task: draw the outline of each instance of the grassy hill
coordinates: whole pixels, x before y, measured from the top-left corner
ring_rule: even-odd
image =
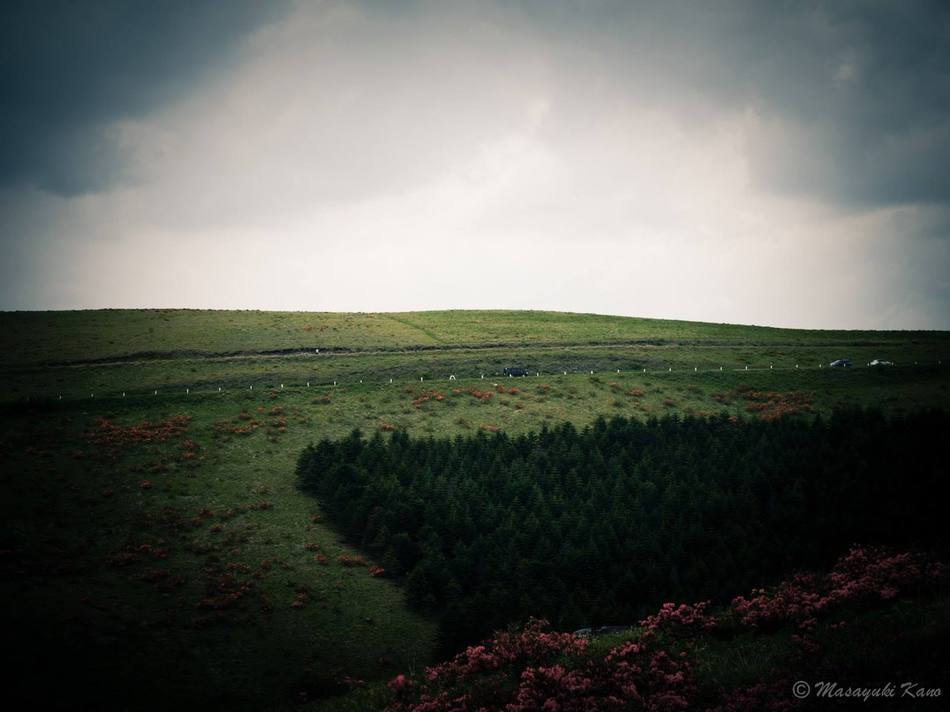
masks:
[[[415,434],[450,434],[499,429],[520,433],[566,419],[582,426],[601,414],[727,413],[749,417],[829,411],[839,405],[872,404],[894,411],[948,405],[947,332],[806,331],[544,312],[446,312],[366,314],[108,310],[101,312],[0,313],[1,363],[0,573],[6,626],[21,652],[13,677],[22,681],[24,695],[54,676],[63,696],[141,708],[185,701],[254,709],[320,705],[319,700],[346,687],[346,678],[381,680],[432,662],[435,623],[407,609],[399,582],[344,563],[361,542],[344,542],[324,522],[318,506],[294,487],[294,466],[299,452],[314,439],[342,436],[356,426],[368,432],[401,428]],[[501,369],[514,365],[530,369],[530,377],[500,381]],[[827,362],[845,356],[856,362],[853,370],[828,369]],[[896,361],[895,367],[863,368],[874,357]]]
[[[859,365],[877,358],[896,362],[901,367],[938,364],[950,350],[950,335],[944,332],[811,331],[549,312],[463,311],[364,314],[171,310],[107,310],[84,312],[9,312],[0,314],[0,331],[4,336],[0,400],[142,394],[159,389],[173,392],[314,384],[384,384],[393,381],[443,380],[451,374],[464,378],[499,375],[505,366],[518,365],[544,375],[598,372],[696,372],[743,369],[813,369],[845,356]]]
[[[889,345],[941,337],[931,332],[818,331],[538,311],[442,311],[399,313],[334,313],[178,310],[103,310],[64,312],[5,312],[0,319],[7,342],[1,362],[13,364],[152,356],[248,354],[282,350],[394,350],[430,347],[504,345],[664,344],[668,343],[725,344],[852,344],[864,342]]]

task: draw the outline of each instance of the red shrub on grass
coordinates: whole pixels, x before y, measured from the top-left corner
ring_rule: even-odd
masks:
[[[346,567],[351,567],[366,566],[366,562],[361,555],[354,555],[340,554],[337,559],[340,564]]]

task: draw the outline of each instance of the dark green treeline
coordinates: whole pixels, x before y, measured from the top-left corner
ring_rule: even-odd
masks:
[[[889,419],[874,411],[840,412],[828,419],[787,419],[771,422],[670,417],[646,422],[615,418],[578,431],[570,423],[518,438],[500,434],[450,439],[417,439],[400,432],[364,439],[358,431],[338,442],[324,441],[303,451],[297,467],[301,489],[318,497],[331,521],[391,572],[404,574],[412,604],[441,611],[444,648],[452,650],[508,623],[531,615],[547,617],[559,628],[631,622],[664,600],[724,599],[800,567],[825,566],[853,542],[944,548],[946,504],[940,495],[950,452],[950,418],[943,410]]]

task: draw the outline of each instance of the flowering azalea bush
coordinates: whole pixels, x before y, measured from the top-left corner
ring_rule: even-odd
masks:
[[[549,662],[563,655],[574,655],[587,649],[588,641],[569,633],[547,632],[548,622],[533,618],[518,632],[505,631],[497,632],[491,640],[484,644],[468,647],[451,661],[425,669],[425,678],[430,681],[464,678],[482,672]]]
[[[600,710],[621,710],[638,709],[660,712],[688,709],[693,688],[689,664],[682,655],[673,657],[664,651],[651,651],[639,643],[628,643],[612,649],[603,660],[589,662],[584,666],[570,671],[561,665],[525,669],[513,702],[504,708],[510,712],[532,712],[536,710],[561,710],[565,712],[592,712]]]
[[[628,643],[612,648],[604,658],[578,659],[590,646],[587,640],[569,633],[549,632],[545,621],[532,620],[519,632],[500,632],[484,644],[470,647],[450,661],[427,669],[421,681],[414,681],[401,674],[389,682],[389,688],[396,698],[388,712],[435,712],[453,710],[503,709],[509,712],[527,712],[537,710],[559,710],[563,712],[580,712],[598,710],[640,709],[660,712],[687,709],[693,688],[690,666],[683,654],[673,655],[661,650],[654,650],[641,643]]]
[[[548,631],[546,621],[532,620],[521,630],[499,632],[482,644],[468,647],[451,660],[426,669],[420,679],[399,675],[387,684],[393,699],[386,712],[462,712],[500,709],[509,712],[587,712],[597,710],[648,710],[654,712],[695,709],[711,712],[789,712],[800,708],[784,672],[769,671],[764,679],[726,690],[708,681],[704,687],[697,683],[692,657],[702,648],[694,644],[714,630],[719,637],[748,629],[761,631],[795,625],[791,638],[796,651],[789,664],[808,666],[822,652],[812,634],[820,627],[820,618],[833,610],[879,603],[937,586],[946,580],[946,567],[919,554],[894,552],[882,548],[852,547],[826,575],[798,573],[771,590],[754,589],[749,598],[737,596],[728,609],[714,614],[708,601],[691,604],[665,603],[656,613],[640,621],[640,637],[613,647],[604,654],[592,654],[589,640],[571,634]],[[826,625],[830,632],[847,631],[844,621]]]
[[[709,601],[692,604],[684,604],[664,603],[657,613],[640,621],[639,625],[644,629],[644,636],[662,633],[678,637],[689,637],[699,633],[712,630],[716,625],[716,620],[708,611],[710,605]]]
[[[939,563],[928,561],[923,555],[906,552],[894,553],[882,548],[855,547],[839,560],[829,574],[822,576],[809,573],[797,574],[770,591],[755,588],[749,598],[738,596],[732,601],[731,608],[743,625],[754,628],[779,626],[793,622],[803,629],[811,628],[815,619],[845,604],[867,605],[895,598],[901,592],[939,582],[946,578],[946,567]]]

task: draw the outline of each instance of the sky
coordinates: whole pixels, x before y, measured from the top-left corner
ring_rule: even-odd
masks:
[[[950,2],[577,1],[247,0],[86,1],[8,0],[0,5],[0,310],[175,307],[345,311],[494,308],[539,309],[811,328],[950,329]]]

